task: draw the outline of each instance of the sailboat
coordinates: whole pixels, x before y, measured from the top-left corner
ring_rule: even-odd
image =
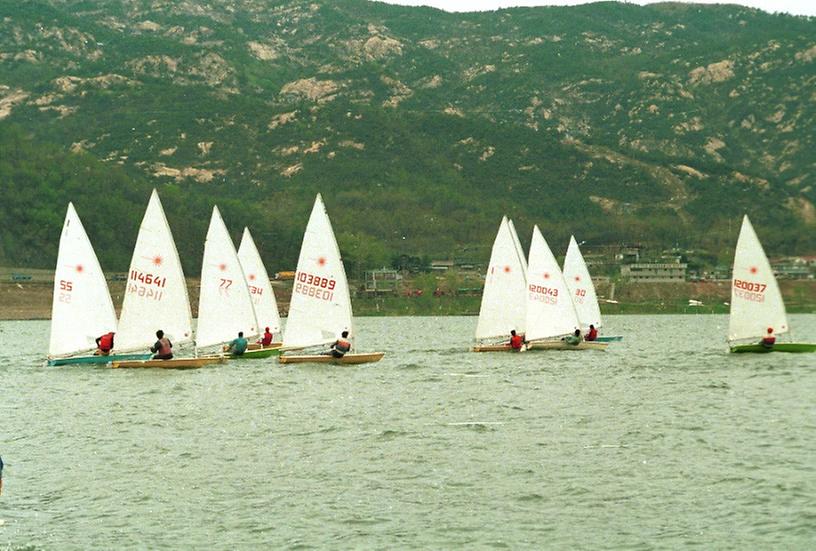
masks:
[[[96,345],[96,338],[104,334],[116,331],[116,316],[106,280],[92,246],[73,204],[69,202],[61,236],[54,280],[48,365],[53,366],[76,364],[104,364],[114,359],[133,359],[144,358],[146,354],[129,354],[93,355]]]
[[[281,322],[274,293],[265,267],[250,232],[248,228],[244,228],[244,230],[238,252],[238,257],[243,270],[247,286],[250,292],[258,324],[259,332],[267,326],[272,334],[279,334],[281,330]],[[270,349],[279,349],[282,343],[272,343],[263,348]],[[259,345],[250,345],[250,349],[261,346]]]
[[[757,342],[770,331],[777,335],[790,332],[784,303],[775,277],[767,257],[747,215],[743,219],[735,253],[732,277],[730,313],[728,338],[731,352],[740,353],[764,353],[773,351],[786,352],[816,352],[816,344],[781,342],[767,347]]]
[[[563,274],[575,307],[581,329],[584,334],[588,331],[590,323],[600,330],[603,324],[596,292],[588,269],[575,238],[571,236],[564,263]],[[604,342],[621,341],[623,336],[598,336],[595,342]]]
[[[253,339],[259,332],[254,306],[242,267],[230,236],[217,207],[213,207],[210,224],[206,238],[202,263],[196,342],[197,348],[206,348],[224,344],[236,338],[240,331],[246,339]],[[273,351],[247,351],[240,357],[245,359],[271,356]]]
[[[312,347],[326,346],[334,342],[346,330],[353,340],[352,311],[348,283],[337,243],[322,198],[318,193],[307,225],[299,257],[289,312],[283,338],[283,350],[301,350]],[[340,358],[319,354],[283,354],[279,357],[280,363],[320,363],[359,364],[379,361],[385,354],[381,352],[367,353],[349,353]]]
[[[118,347],[124,350],[146,350],[155,342],[155,332],[160,328],[174,345],[175,352],[183,344],[193,344],[192,318],[186,284],[178,252],[157,193],[154,188],[140,228],[131,262],[116,340]],[[204,357],[200,358],[175,358],[168,360],[114,361],[110,364],[115,368],[132,367],[191,368],[223,361],[221,357]]]
[[[512,219],[508,219],[508,225],[516,247],[523,271],[525,279],[526,281],[527,269],[527,260],[525,255]]]
[[[542,349],[577,350],[588,349],[604,349],[608,343],[591,342],[583,341],[576,345],[567,344],[562,338],[572,334],[579,325],[578,316],[562,272],[552,252],[537,226],[535,225],[530,248],[527,274],[526,313],[526,338],[529,350]]]
[[[511,221],[503,217],[493,245],[489,265],[487,269],[476,331],[476,344],[472,351],[479,352],[512,351],[508,341],[511,329],[521,335],[525,332],[526,312],[526,263]]]

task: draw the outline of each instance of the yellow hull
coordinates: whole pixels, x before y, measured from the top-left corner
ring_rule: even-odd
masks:
[[[512,349],[509,344],[492,344],[490,345],[477,345],[473,347],[472,352],[515,352],[516,350]]]
[[[281,342],[273,342],[266,346],[259,343],[249,343],[247,350],[272,349],[277,349],[282,347],[283,343]],[[225,347],[225,351],[226,349],[229,347]]]
[[[329,355],[321,355],[317,354],[305,355],[283,355],[279,356],[279,362],[283,364],[290,363],[317,363],[326,364],[349,365],[377,362],[383,358],[384,352],[374,352],[372,353],[352,353],[346,354],[341,358],[335,358]]]
[[[538,342],[530,342],[527,346],[528,350],[604,350],[608,347],[608,343],[593,341],[584,341],[574,346],[562,341],[540,341]]]
[[[175,358],[167,360],[122,361],[115,361],[110,363],[112,368],[152,368],[183,369],[198,368],[207,365],[224,362],[226,358],[219,356],[206,356],[208,357],[190,358]]]

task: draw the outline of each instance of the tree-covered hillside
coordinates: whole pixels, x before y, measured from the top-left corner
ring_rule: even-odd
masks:
[[[159,189],[188,272],[197,273],[210,209],[217,202],[237,239],[243,225],[250,225],[272,271],[293,267],[314,193],[323,193],[346,259],[356,268],[381,264],[400,254],[486,259],[501,214],[511,214],[527,242],[532,223],[538,223],[555,249],[562,251],[571,232],[593,244],[638,241],[658,247],[680,245],[730,257],[742,213],[749,212],[767,248],[777,253],[816,253],[816,159],[813,155],[816,103],[816,21],[733,6],[655,5],[643,7],[606,2],[570,8],[524,8],[460,15],[356,0],[272,1],[252,0],[45,0],[2,3],[0,45],[0,264],[52,265],[66,201],[74,200],[107,269],[125,269],[151,186]]]

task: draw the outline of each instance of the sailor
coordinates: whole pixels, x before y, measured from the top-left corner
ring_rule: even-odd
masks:
[[[772,327],[768,327],[766,336],[764,336],[760,342],[762,346],[769,349],[772,348],[775,343],[775,338]]]
[[[173,346],[169,338],[166,338],[162,330],[158,330],[156,333],[157,340],[149,350],[154,353],[153,359],[157,359],[164,360],[173,358],[172,348]]]
[[[236,356],[240,356],[244,354],[248,347],[248,343],[247,339],[243,337],[243,332],[239,332],[237,338],[230,342],[228,350],[229,353]]]
[[[335,358],[342,358],[346,353],[350,351],[351,347],[351,343],[348,339],[349,332],[344,330],[341,334],[341,338],[337,339],[331,346],[330,350],[330,354]]]
[[[270,331],[269,327],[266,327],[262,338],[260,342],[260,344],[264,347],[271,345],[273,339],[273,335]]]
[[[2,479],[3,463],[1,455],[0,457],[0,495],[2,495],[2,489],[3,483]]]
[[[562,338],[566,343],[570,345],[576,346],[581,343],[582,339],[580,329],[576,329],[572,335]]]
[[[516,333],[514,328],[511,332],[510,342],[510,346],[512,350],[517,352],[521,351],[524,343],[524,338]]]
[[[596,340],[598,336],[598,332],[594,325],[590,324],[588,333],[585,337],[586,342],[587,341],[594,341]]]
[[[114,332],[109,332],[97,338],[96,339],[97,349],[94,353],[94,355],[108,356],[113,348],[114,344]]]

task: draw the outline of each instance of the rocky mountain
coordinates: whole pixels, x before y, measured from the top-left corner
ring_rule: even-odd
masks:
[[[110,268],[124,268],[151,185],[170,197],[169,216],[188,269],[197,269],[210,208],[217,202],[237,237],[243,224],[252,226],[272,270],[293,266],[314,192],[323,192],[346,258],[358,268],[385,263],[398,254],[473,257],[486,261],[500,214],[512,214],[528,241],[528,227],[537,222],[556,250],[564,248],[570,232],[594,244],[637,240],[659,248],[674,245],[705,250],[724,260],[731,256],[741,215],[748,211],[770,251],[816,253],[816,124],[816,20],[725,5],[658,4],[645,7],[605,2],[576,7],[522,8],[464,15],[357,0],[41,0],[4,3],[0,8],[0,124],[6,147],[30,152],[19,159],[0,152],[0,184],[3,194],[0,263],[52,264],[65,203],[74,200]],[[83,174],[112,174],[111,181],[82,184]],[[99,208],[110,200],[117,209]]]

